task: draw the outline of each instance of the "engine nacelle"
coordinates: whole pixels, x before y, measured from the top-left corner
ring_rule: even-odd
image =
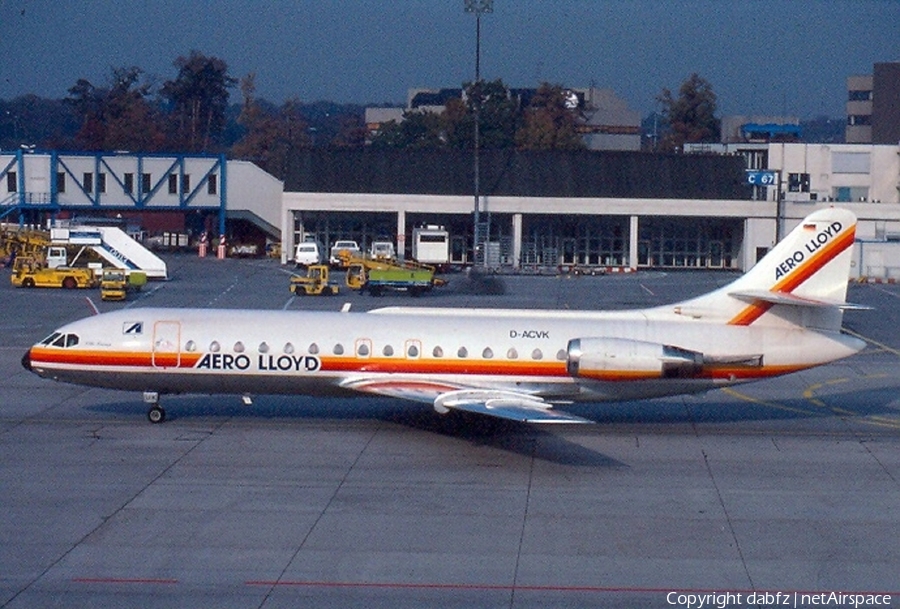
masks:
[[[567,349],[567,370],[572,377],[608,381],[627,381],[666,378],[695,378],[702,373],[704,358],[701,353],[673,346],[629,339],[605,337],[589,337],[570,340]]]

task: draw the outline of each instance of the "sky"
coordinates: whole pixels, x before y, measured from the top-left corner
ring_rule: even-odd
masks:
[[[0,100],[28,94],[61,99],[80,77],[103,87],[115,67],[138,66],[161,83],[177,76],[173,61],[195,50],[224,59],[233,77],[256,73],[257,95],[279,104],[289,99],[367,104],[405,103],[409,88],[457,87],[474,78],[476,17],[465,12],[462,0],[0,0]],[[708,80],[718,97],[719,115],[790,115],[802,118],[845,116],[847,76],[872,73],[875,62],[900,61],[900,0],[493,0],[493,12],[481,16],[481,76],[487,80],[501,79],[510,87],[535,87],[544,81],[565,86],[609,88],[644,116],[658,108],[656,99],[664,88],[676,90],[693,72]],[[231,101],[240,102],[240,92],[235,88]]]

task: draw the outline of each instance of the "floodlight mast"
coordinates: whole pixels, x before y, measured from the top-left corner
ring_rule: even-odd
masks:
[[[493,13],[493,0],[464,0],[465,12],[474,14],[476,18],[476,39],[474,97],[473,101],[474,119],[474,202],[473,264],[487,266],[488,262],[486,248],[489,237],[481,224],[480,211],[480,130],[481,90],[480,65],[480,22],[482,14]]]

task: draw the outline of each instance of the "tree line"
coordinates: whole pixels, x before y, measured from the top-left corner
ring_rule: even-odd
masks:
[[[401,122],[390,122],[371,135],[364,124],[364,106],[326,103],[305,104],[295,97],[277,105],[257,96],[254,73],[238,79],[230,74],[225,60],[196,51],[174,60],[175,76],[161,83],[136,66],[113,68],[102,85],[78,78],[63,100],[48,100],[31,94],[0,103],[0,150],[16,149],[21,145],[33,145],[39,148],[98,152],[123,150],[135,153],[224,153],[233,158],[250,160],[280,178],[293,151],[314,146],[431,149],[473,149],[476,115],[480,129],[479,146],[484,148],[553,149],[577,149],[585,146],[578,131],[578,111],[567,104],[567,91],[559,84],[542,83],[526,103],[516,97],[501,80],[464,83],[459,97],[448,100],[442,113],[406,111]],[[675,150],[687,141],[717,141],[719,127],[715,96],[709,83],[694,73],[675,95],[665,88],[658,99],[661,106],[662,128],[658,146],[662,150]],[[232,91],[238,89],[241,102],[231,103]]]

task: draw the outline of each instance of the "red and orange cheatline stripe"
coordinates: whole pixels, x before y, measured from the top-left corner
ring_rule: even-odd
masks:
[[[750,367],[718,366],[704,366],[702,370],[683,379],[684,380],[702,379],[709,380],[726,380],[730,381],[760,379],[792,373],[810,367],[805,365],[780,365],[778,366]],[[598,381],[612,382],[656,380],[663,378],[662,373],[657,370],[627,371],[602,370],[598,371],[585,371],[579,374],[579,378],[587,378]],[[678,380],[675,378],[667,380]]]
[[[319,370],[323,372],[344,373],[451,375],[563,378],[569,376],[564,362],[558,361],[539,362],[527,361],[465,360],[405,360],[384,358],[322,357]],[[78,349],[58,349],[34,346],[31,353],[33,363],[104,368],[165,368],[192,369],[204,355],[200,353],[160,353],[121,351],[105,351]],[[706,367],[691,379],[751,379],[775,376],[797,371],[806,366],[769,366],[758,368],[723,366]],[[608,382],[621,382],[660,379],[662,374],[657,370],[601,370],[583,372],[579,377]],[[418,381],[406,381],[414,385]]]
[[[318,356],[321,363],[319,370],[325,372],[411,374],[447,374],[545,377],[566,376],[566,364],[562,361],[549,361],[545,362],[531,361],[448,359],[437,360],[423,359],[416,360],[383,358],[329,357]],[[192,352],[171,353],[127,351],[111,351],[70,348],[63,349],[38,346],[32,348],[30,354],[33,365],[48,364],[91,367],[168,368],[193,369],[205,354]]]
[[[139,351],[114,351],[79,349],[73,348],[63,349],[38,346],[31,348],[30,355],[33,364],[52,364],[109,367],[146,367],[193,368],[204,354],[190,352],[170,353]]]

